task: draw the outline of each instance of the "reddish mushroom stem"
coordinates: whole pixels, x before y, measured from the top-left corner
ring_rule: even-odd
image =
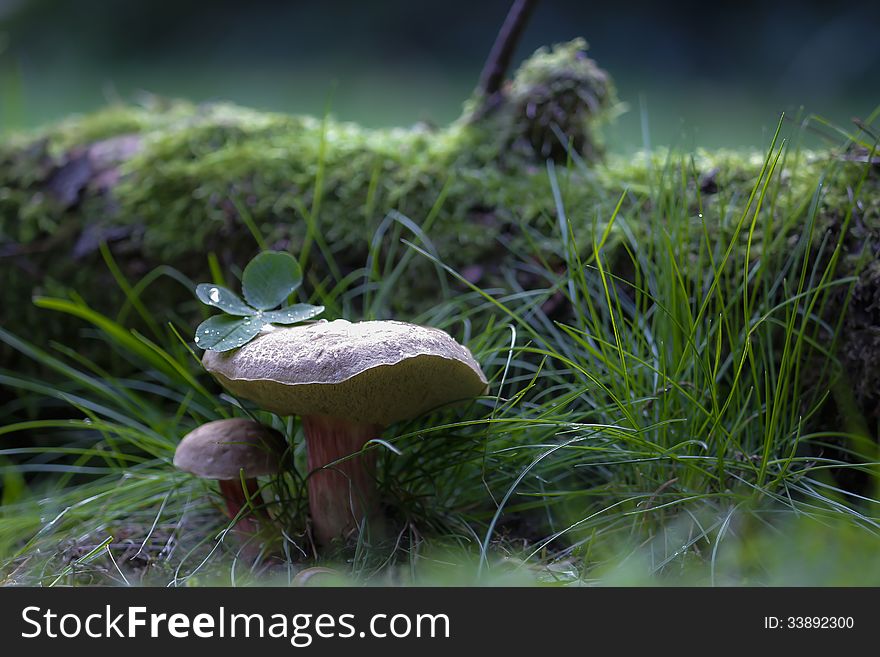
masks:
[[[355,423],[344,419],[318,415],[302,417],[308,453],[308,466],[310,473],[308,480],[309,503],[315,538],[320,545],[327,545],[337,538],[346,537],[359,526],[364,518],[375,517],[379,508],[374,475],[375,457],[372,452],[348,458],[328,468],[324,466],[359,452],[368,440],[378,437],[382,429],[379,425]]]
[[[244,481],[247,488],[247,496],[240,480],[219,480],[220,489],[225,501],[230,519],[235,519],[242,509],[248,506],[248,496],[256,503],[259,498],[259,487],[256,478],[249,478]],[[259,532],[259,522],[254,513],[249,510],[244,512],[236,523],[234,529],[245,537],[251,537]]]

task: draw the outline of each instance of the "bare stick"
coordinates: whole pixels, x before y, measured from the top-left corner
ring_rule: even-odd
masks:
[[[493,45],[481,74],[478,88],[487,98],[497,94],[500,90],[515,50],[528,19],[538,0],[515,0],[509,11]]]

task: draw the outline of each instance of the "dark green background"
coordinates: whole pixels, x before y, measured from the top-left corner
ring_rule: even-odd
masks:
[[[471,90],[509,4],[506,0],[479,2],[471,0],[358,2],[337,0],[284,2],[216,0],[209,2],[154,0],[0,0],[0,129],[33,126],[96,107],[109,100],[135,98],[140,90],[197,100],[226,99],[265,109],[321,114],[329,99],[334,115],[374,126],[407,125],[423,118],[441,124],[456,118],[462,101]],[[643,123],[649,127],[651,145],[674,143],[686,146],[763,146],[783,109],[794,116],[801,107],[844,124],[854,116],[867,116],[880,101],[880,2],[838,2],[571,2],[543,0],[538,6],[517,55],[521,58],[540,45],[583,35],[590,42],[592,55],[616,77],[622,98],[631,107],[609,134],[613,146],[627,150],[643,145]]]

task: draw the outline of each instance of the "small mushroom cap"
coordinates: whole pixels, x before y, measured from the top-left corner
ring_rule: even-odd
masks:
[[[174,458],[174,465],[180,469],[202,478],[222,480],[239,479],[241,469],[246,479],[280,472],[282,457],[287,447],[286,442],[280,433],[271,428],[249,419],[234,418],[214,421],[201,425],[186,435],[178,445]]]
[[[356,323],[336,320],[276,329],[263,333],[238,349],[227,352],[206,351],[202,364],[230,391],[280,415],[320,415],[343,418],[353,422],[383,426],[414,417],[443,404],[485,394],[488,381],[470,351],[442,330],[396,321],[367,321]]]

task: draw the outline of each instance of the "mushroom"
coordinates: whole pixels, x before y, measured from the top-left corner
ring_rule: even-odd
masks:
[[[178,445],[174,458],[174,465],[180,469],[201,478],[218,480],[230,519],[235,519],[248,503],[248,497],[255,498],[260,494],[256,477],[280,473],[282,459],[287,447],[286,441],[278,431],[249,419],[233,418],[209,422],[198,427],[186,435]],[[259,528],[257,517],[248,512],[237,521],[235,529],[244,535],[255,535]]]
[[[486,393],[487,379],[470,352],[442,330],[396,321],[367,321],[356,323],[339,320],[273,329],[235,350],[227,352],[206,351],[202,364],[228,390],[282,416],[300,415],[308,453],[308,487],[310,512],[316,540],[321,546],[351,534],[365,518],[376,518],[378,503],[374,474],[374,453],[361,451],[367,441],[374,439],[390,424],[416,416],[444,404]]]

